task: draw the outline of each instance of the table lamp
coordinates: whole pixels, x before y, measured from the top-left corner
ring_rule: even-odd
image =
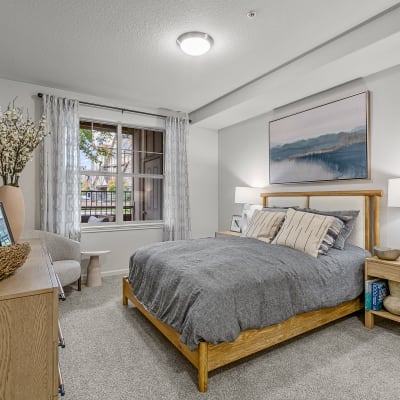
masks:
[[[400,283],[389,279],[388,282],[390,295],[384,298],[384,305],[385,309],[392,313],[396,315],[400,315]],[[388,207],[400,207],[400,178],[388,179]],[[396,254],[395,252],[395,256],[399,254],[399,250],[398,249]]]
[[[392,179],[388,179],[388,207],[400,207],[400,178],[396,178]]]

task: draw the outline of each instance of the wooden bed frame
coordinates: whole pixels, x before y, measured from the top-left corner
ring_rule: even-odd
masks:
[[[208,372],[255,353],[338,319],[353,313],[361,309],[363,304],[360,298],[346,302],[335,307],[323,309],[294,316],[284,322],[258,329],[242,331],[234,342],[216,344],[216,345],[205,342],[201,342],[196,350],[190,351],[188,347],[180,341],[180,334],[173,329],[150,314],[135,297],[131,290],[131,286],[126,276],[122,282],[122,303],[127,306],[129,299],[137,308],[198,370],[198,388],[200,392],[206,392],[208,387]],[[379,201],[383,194],[382,190],[359,190],[353,191],[293,192],[284,192],[262,193],[264,207],[268,205],[268,197],[306,197],[308,203],[311,196],[363,196],[365,204],[365,248],[371,251],[373,247],[379,244]]]

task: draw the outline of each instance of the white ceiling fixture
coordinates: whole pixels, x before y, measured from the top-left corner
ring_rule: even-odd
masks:
[[[199,56],[204,54],[208,52],[211,48],[213,44],[213,38],[206,33],[200,32],[188,32],[181,35],[177,38],[177,44],[185,54],[192,56]]]

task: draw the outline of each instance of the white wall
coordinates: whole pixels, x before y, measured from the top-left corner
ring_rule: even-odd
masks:
[[[382,189],[387,192],[387,179],[393,177],[400,177],[400,102],[399,98],[400,82],[400,67],[396,67],[371,76],[311,97],[219,131],[219,230],[229,228],[232,214],[237,214],[241,212],[241,206],[234,203],[234,186],[245,186],[264,187],[268,186],[268,121],[305,109],[366,90],[370,90],[371,100],[371,108],[370,112],[371,122],[370,128],[371,158],[371,180],[327,183],[323,184],[283,185],[270,185],[266,190],[309,190]],[[386,192],[381,202],[381,244],[394,247],[400,248],[400,208],[387,208]]]
[[[197,128],[191,125],[189,133],[188,151],[189,179],[192,225],[192,237],[198,237],[212,236],[217,228],[218,214],[218,136],[216,131]],[[129,257],[137,247],[162,240],[162,228],[142,228],[136,229],[107,231],[82,231],[82,250],[108,249],[113,252],[102,258],[102,270],[105,274],[127,269]],[[13,99],[17,97],[16,104],[29,111],[30,115],[38,119],[42,113],[41,99],[37,98],[37,93],[41,92],[74,98],[85,101],[128,108],[138,109],[136,105],[122,104],[112,100],[57,89],[0,79],[0,106],[4,110]],[[34,153],[34,159],[28,163],[22,174],[20,182],[25,201],[25,231],[40,228],[39,168],[38,160]],[[80,113],[82,117],[126,123],[142,126],[163,128],[165,123],[162,119],[135,114],[124,113],[81,106]],[[88,263],[83,261],[84,266]]]
[[[216,131],[191,126],[188,143],[189,177],[190,199],[192,230],[192,237],[195,238],[213,236],[218,226],[218,135]]]

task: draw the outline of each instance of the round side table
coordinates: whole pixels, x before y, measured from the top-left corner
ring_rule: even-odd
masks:
[[[111,252],[110,250],[105,250],[101,251],[82,251],[80,255],[89,256],[90,257],[87,269],[87,275],[86,286],[91,287],[101,286],[102,284],[101,272],[100,263],[99,259],[101,255],[107,254]]]

